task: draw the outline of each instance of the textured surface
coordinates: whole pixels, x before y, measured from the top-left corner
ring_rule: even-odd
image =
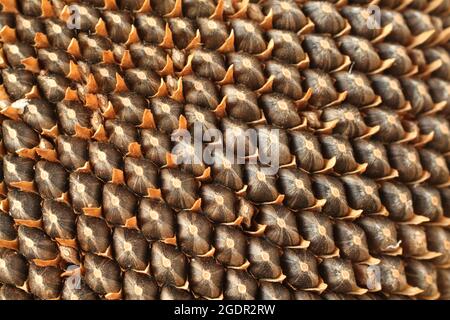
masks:
[[[450,0],[399,0],[326,2],[306,1],[160,0],[93,0],[85,1],[43,0],[0,0],[1,135],[0,270],[0,299],[223,299],[450,299],[450,178],[448,168],[450,161],[450,46]],[[239,135],[254,127],[259,137],[279,146],[280,169],[271,176],[257,164],[174,164],[178,156],[189,154],[195,146],[171,140],[171,135],[196,124]],[[279,135],[273,138],[267,131],[279,128]]]

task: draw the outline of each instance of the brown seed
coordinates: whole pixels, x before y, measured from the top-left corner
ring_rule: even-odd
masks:
[[[366,236],[363,229],[356,224],[348,222],[342,221],[337,221],[334,226],[334,232],[336,244],[340,250],[340,256],[343,258],[348,259],[354,262],[360,262],[368,260],[370,257],[368,245]]]
[[[88,160],[87,144],[86,140],[80,138],[67,136],[63,135],[59,135],[56,140],[56,146],[60,162],[69,170],[73,170],[84,166]]]
[[[448,286],[450,283],[450,274],[449,270],[447,270],[441,269],[437,271],[437,281],[440,293],[441,293],[441,299],[447,299],[450,295],[448,288]]]
[[[319,279],[316,259],[312,253],[303,249],[285,249],[281,260],[283,271],[286,275],[288,283],[296,289],[308,289],[317,287],[319,283]]]
[[[15,182],[31,182],[34,177],[34,166],[35,162],[28,158],[23,158],[12,154],[8,154],[3,157],[3,166],[4,182],[8,185]]]
[[[113,260],[93,254],[87,253],[85,257],[83,265],[85,269],[85,280],[88,286],[97,293],[101,295],[105,295],[109,293],[118,293],[121,289],[122,285],[121,272],[119,267],[117,263]]]
[[[186,0],[188,1],[183,1],[183,14],[189,18],[194,19],[201,17],[209,17],[214,13],[216,6],[216,5],[213,0]]]
[[[279,283],[270,282],[266,281],[260,281],[260,283],[258,295],[258,299],[265,300],[290,300],[291,298],[291,293],[286,287]]]
[[[42,33],[46,33],[44,24],[42,20],[36,17],[25,16],[19,14],[15,14],[16,20],[16,30],[18,37],[20,40],[29,44],[35,44],[35,36],[38,32]]]
[[[272,53],[272,56],[286,63],[291,64],[298,64],[303,61],[306,57],[305,53],[301,45],[300,38],[293,32],[283,31],[274,29],[267,32],[268,41],[273,40],[274,44],[274,49]]]
[[[158,298],[158,288],[154,280],[149,276],[143,273],[141,273],[131,270],[129,270],[124,273],[123,282],[124,300],[154,300]]]
[[[187,103],[194,104],[206,108],[213,110],[219,105],[219,96],[218,91],[215,85],[209,80],[192,75],[187,76],[182,78],[183,82],[183,90],[185,99]]]
[[[134,218],[134,213],[138,205],[138,201],[135,195],[125,186],[112,183],[108,183],[104,185],[102,197],[103,201],[103,210],[105,218],[109,223],[116,225],[125,225],[128,219]]]
[[[96,293],[88,286],[83,278],[80,279],[80,282],[78,282],[78,279],[69,277],[64,282],[63,287],[61,293],[61,298],[64,300],[95,300],[99,299]]]
[[[227,269],[224,284],[224,299],[241,300],[255,300],[257,297],[258,285],[255,279],[249,275],[246,271],[241,270]]]
[[[21,69],[14,70],[10,69],[2,69],[2,77],[5,88],[10,98],[14,100],[18,100],[24,98],[26,94],[28,94],[32,89],[35,82],[35,78],[33,74],[29,71]]]
[[[423,173],[423,169],[421,164],[419,155],[417,151],[414,147],[410,145],[396,144],[392,144],[387,147],[390,162],[392,167],[398,170],[401,181],[408,182],[414,181],[420,178]]]
[[[363,173],[373,179],[385,177],[391,174],[392,170],[388,158],[387,152],[382,142],[372,140],[358,139],[359,140],[354,140],[352,145],[355,159],[358,163],[366,163],[368,164],[365,172]]]
[[[42,230],[21,225],[18,229],[19,247],[19,252],[25,256],[29,260],[37,259],[42,260],[53,260],[57,258],[58,254],[58,249],[55,243]]]
[[[92,63],[98,63],[103,61],[103,52],[108,50],[112,50],[112,46],[111,41],[107,38],[94,34],[90,34],[80,33],[78,40],[82,56],[87,62]]]
[[[116,113],[116,118],[119,120],[131,123],[131,124],[138,125],[142,124],[144,111],[148,108],[148,104],[147,100],[143,97],[135,93],[131,92],[124,93],[120,93],[109,96],[110,101],[114,108],[114,112]]]
[[[140,43],[133,43],[130,47],[130,52],[132,59],[133,63],[139,68],[145,69],[149,68],[156,72],[164,69],[166,65],[167,61],[167,53],[161,48],[154,45],[146,44],[138,42]]]
[[[294,131],[290,133],[292,144],[292,151],[296,156],[297,162],[301,168],[309,172],[321,170],[325,166],[325,161],[321,153],[321,147],[319,142],[316,136],[309,132],[305,131]]]
[[[398,249],[397,232],[396,233],[395,223],[385,217],[375,216],[371,217],[369,216],[365,216],[357,222],[359,226],[363,229],[367,237],[370,250],[370,252],[376,254],[386,252],[393,252]]]
[[[441,219],[443,215],[443,211],[439,191],[435,188],[427,186],[417,185],[410,187],[413,198],[414,210],[416,214],[421,215],[427,217],[432,221],[436,221]]]
[[[386,207],[390,214],[389,215],[393,220],[400,221],[407,221],[411,219],[414,215],[414,211],[412,197],[410,190],[404,185],[400,183],[396,182],[382,182],[380,189],[380,195],[383,205]]]
[[[106,120],[105,123],[105,127],[109,137],[109,141],[123,154],[127,154],[129,151],[129,145],[133,143],[137,143],[138,137],[138,131],[136,127],[129,123],[118,120]]]
[[[265,168],[255,164],[249,164],[245,166],[246,172],[246,179],[248,187],[247,192],[247,198],[252,201],[259,203],[275,201],[279,194],[276,185],[276,176],[265,173]]]
[[[330,216],[335,217],[345,217],[349,211],[349,207],[346,200],[345,195],[345,189],[340,180],[334,177],[322,175],[317,175],[312,178],[314,193],[318,199],[326,199],[326,203],[322,208],[322,212]]]
[[[44,200],[42,206],[42,212],[43,224],[45,232],[53,239],[57,238],[62,239],[74,239],[76,236],[76,226],[75,219],[76,221],[76,216],[72,209],[68,204],[54,200]]]
[[[295,105],[293,101],[278,93],[272,93],[270,94],[265,94],[260,97],[260,103],[267,119],[269,123],[275,126],[287,129],[292,128],[298,126],[302,123],[302,120]]]
[[[262,31],[257,23],[247,20],[238,19],[234,20],[231,20],[231,27],[234,31],[235,37],[235,47],[237,51],[243,51],[253,55],[262,53],[267,47],[265,40],[264,40]]]
[[[439,59],[443,62],[442,63],[441,67],[436,70],[433,74],[434,75],[442,79],[446,80],[450,80],[450,57],[448,53],[443,48],[437,47],[435,48],[431,48],[424,50],[424,52],[427,62],[430,63]]]
[[[398,237],[402,242],[403,254],[408,257],[421,256],[425,255],[428,252],[427,247],[427,240],[426,236],[425,229],[419,226],[405,225],[400,225],[398,229]]]
[[[380,198],[378,192],[378,187],[376,183],[372,180],[368,178],[356,175],[347,175],[340,178],[344,184],[346,191],[347,200],[349,204],[353,209],[360,210],[367,214],[376,213],[380,212],[382,207]]]
[[[42,215],[41,206],[41,200],[40,196],[35,193],[27,192],[20,191],[13,188],[8,194],[9,212],[12,218],[20,220],[31,220],[35,221],[40,219]]]
[[[23,121],[35,130],[41,132],[44,130],[49,130],[53,128],[57,125],[57,119],[55,109],[50,103],[45,100],[37,99],[32,99],[27,101],[27,103],[23,111],[22,117]]]
[[[84,251],[95,253],[105,253],[111,243],[110,228],[107,226],[106,221],[100,218],[89,216],[83,214],[78,217],[77,222],[77,239],[80,246]]]
[[[258,106],[257,99],[257,95],[252,91],[248,90],[245,86],[241,85],[226,85],[221,87],[221,94],[223,97],[227,97],[227,111],[228,115],[234,118],[247,122],[255,121],[261,119],[261,112]]]
[[[80,103],[76,101],[62,101],[57,104],[57,113],[60,120],[61,125],[62,129],[66,134],[71,135],[76,135],[76,127],[90,128],[91,126],[90,119],[91,121],[92,113],[88,108],[86,108]]]
[[[433,150],[424,148],[419,150],[420,160],[422,164],[424,169],[429,172],[431,176],[428,180],[429,183],[434,184],[439,184],[446,183],[450,178],[449,172],[445,158],[440,154]]]
[[[113,169],[121,169],[123,160],[122,161],[122,156],[118,150],[110,143],[96,142],[89,142],[89,156],[90,162],[93,167],[95,174],[100,178],[104,180],[109,181],[112,179]]]
[[[3,141],[6,148],[9,152],[13,153],[18,152],[22,149],[31,149],[35,147],[39,144],[39,135],[26,124],[21,121],[5,120],[2,124],[2,129]]]
[[[440,227],[436,227],[427,227],[425,231],[426,231],[427,246],[430,251],[437,252],[443,254],[439,257],[438,257],[433,260],[436,264],[441,265],[447,265],[450,261],[450,254],[448,249],[450,241],[450,236],[448,232],[446,232],[444,228]]]
[[[196,35],[196,29],[193,21],[189,19],[185,18],[171,18],[169,21],[170,30],[172,31],[174,43],[177,48],[181,50],[182,49],[186,49],[195,37]]]
[[[132,69],[127,69],[124,73],[124,78],[127,86],[131,91],[136,93],[145,97],[150,97],[156,94],[158,90],[161,85],[161,80],[157,74],[152,71],[147,69],[142,69],[134,68]]]
[[[363,135],[367,133],[368,129],[367,125],[365,124],[361,114],[357,108],[349,104],[341,104],[343,105],[331,107],[324,109],[321,119],[326,122],[338,121],[336,125],[333,129],[333,133],[336,133],[349,138],[355,138]]]
[[[25,43],[17,43],[13,44],[5,43],[3,46],[3,51],[10,66],[15,68],[20,67],[24,67],[22,60],[31,57],[35,57],[36,55],[35,51],[33,47]]]
[[[410,29],[409,29],[403,16],[401,13],[393,10],[381,10],[381,22],[383,27],[388,24],[392,24],[392,31],[386,38],[387,41],[395,43],[398,43],[402,45],[407,45],[411,41],[412,35]]]
[[[71,41],[74,36],[74,32],[64,21],[54,18],[44,19],[45,32],[52,47],[55,47],[61,49],[66,50],[70,44]]]
[[[161,290],[160,297],[161,300],[192,300],[194,299],[191,293],[188,291],[181,289],[179,289],[173,286],[163,286]]]
[[[128,12],[120,11],[114,11],[116,12],[108,11],[102,11],[102,18],[104,19],[108,32],[110,39],[114,42],[119,43],[123,43],[127,42],[130,31],[131,33],[132,17]]]
[[[201,49],[196,49],[192,54],[192,68],[194,72],[197,76],[207,78],[213,81],[220,81],[224,79],[227,71],[226,68],[224,57],[220,54],[214,51],[208,51]]]
[[[202,42],[205,48],[211,50],[216,50],[220,48],[225,42],[229,36],[229,32],[225,23],[221,21],[208,19],[209,18],[198,18],[197,21],[198,26],[201,36]]]
[[[206,185],[201,188],[202,207],[203,211],[207,216],[211,220],[218,223],[227,223],[231,222],[235,220],[235,197],[233,193],[227,188],[220,185]]]
[[[448,122],[440,117],[432,116],[424,116],[419,118],[419,125],[421,133],[428,134],[434,132],[433,139],[426,145],[436,150],[441,152],[445,152],[450,150],[450,126]]]
[[[174,213],[171,208],[161,201],[146,199],[142,199],[139,206],[138,216],[137,216],[141,231],[146,238],[150,240],[162,240],[172,238],[175,236],[175,218]]]
[[[31,300],[33,299],[32,295],[26,292],[21,289],[19,289],[14,286],[7,285],[3,285],[0,289],[0,300]]]
[[[183,211],[177,214],[177,221],[178,227],[177,238],[178,244],[183,252],[191,256],[197,256],[206,254],[211,248],[211,239],[213,231],[213,226],[203,214],[187,211]]]
[[[175,169],[163,169],[161,172],[161,187],[164,198],[168,204],[176,208],[181,209],[190,209],[194,204],[197,199],[198,184],[191,175]]]
[[[328,288],[334,292],[339,293],[349,293],[355,290],[357,286],[355,276],[353,271],[352,264],[347,260],[342,259],[338,258],[331,258],[323,260],[319,267],[320,273],[324,280],[328,284]]]
[[[449,109],[450,95],[448,94],[449,84],[448,82],[441,79],[436,78],[432,78],[427,81],[428,89],[429,87],[429,92],[431,96],[434,101],[445,102],[446,102],[446,105],[443,110],[444,113],[447,114],[449,113]]]
[[[245,236],[237,227],[221,225],[217,225],[215,229],[214,238],[214,243],[213,245],[216,250],[215,255],[216,259],[221,263],[227,266],[238,267],[243,265],[246,261],[247,241]]]
[[[158,129],[168,134],[172,133],[174,131],[178,128],[179,122],[179,118],[182,113],[183,109],[183,105],[179,103],[174,100],[167,98],[154,98],[150,100],[150,106]]]
[[[270,10],[274,11],[273,12],[273,26],[275,29],[288,30],[295,32],[301,31],[299,30],[307,24],[307,20],[304,14],[297,5],[297,4],[293,2],[289,2],[281,1],[275,0],[277,1],[267,1],[262,4],[262,8],[265,15],[268,15]]]
[[[260,211],[256,218],[258,223],[266,226],[264,233],[268,239],[277,245],[282,247],[299,245],[301,241],[298,230],[294,213],[285,207],[278,205],[264,205],[259,208]]]
[[[191,260],[189,275],[189,281],[192,287],[192,290],[194,293],[203,297],[212,298],[216,298],[220,296],[222,292],[223,283],[225,274],[223,267],[219,264],[212,258],[195,258]]]
[[[150,261],[153,275],[160,286],[163,285],[183,286],[186,281],[187,277],[187,260],[185,255],[179,251],[176,247],[157,241],[152,243],[151,250],[151,259]]]
[[[141,159],[129,157],[125,157],[124,164],[124,169],[127,185],[132,191],[141,195],[148,195],[148,188],[157,188],[158,183],[157,178],[158,169],[150,160],[146,159]]]
[[[335,74],[336,80],[336,87],[340,92],[347,91],[347,96],[346,101],[355,106],[359,107],[368,105],[374,102],[376,98],[376,96],[372,88],[371,88],[369,79],[362,73],[355,71],[351,73],[342,71]]]
[[[0,241],[4,240],[5,241],[15,241],[17,238],[17,231],[14,226],[14,222],[13,218],[9,215],[4,213],[0,213]]]
[[[280,253],[278,248],[269,242],[261,238],[251,237],[248,242],[248,257],[250,264],[248,270],[255,278],[260,279],[276,279],[282,275],[282,269],[280,263]]]
[[[405,269],[408,281],[412,286],[418,287],[424,291],[418,297],[439,297],[439,293],[437,285],[437,275],[436,270],[433,265],[428,262],[424,262],[411,259],[406,265]]]
[[[331,3],[327,2],[315,1],[310,1],[312,2],[305,3],[303,7],[303,11],[313,22],[315,26],[314,28],[316,32],[321,33],[328,33],[333,35],[337,34],[343,30],[345,26],[345,22],[344,18],[340,14],[336,7]]]
[[[310,207],[315,204],[316,200],[312,191],[311,182],[308,175],[299,170],[293,169],[292,168],[288,169],[283,168],[279,170],[278,175],[278,184],[280,188],[280,192],[285,195],[284,204],[285,204],[292,209],[301,209]]]
[[[368,72],[376,70],[380,67],[382,62],[379,56],[372,45],[368,40],[361,38],[353,36],[347,35],[339,38],[338,43],[340,51],[344,54],[350,57],[350,58],[354,64],[354,68],[359,71],[364,72]]]
[[[369,8],[364,7],[362,6],[351,5],[340,8],[340,13],[343,17],[347,19],[351,26],[352,35],[353,34],[366,39],[371,40],[375,38],[383,31],[379,28],[371,28],[370,24],[368,24],[368,17],[370,17],[371,12]],[[384,15],[383,16],[384,9],[381,14],[382,14],[382,23]]]
[[[28,268],[26,259],[20,254],[10,249],[0,248],[0,279],[3,284],[21,287],[26,282],[28,275]]]
[[[157,45],[163,42],[165,33],[166,25],[165,21],[161,17],[149,14],[143,13],[138,13],[135,18],[134,26],[136,26],[140,39],[152,44]],[[172,2],[172,0],[164,2],[156,2],[156,6],[165,5],[169,2]],[[158,7],[151,6],[156,10],[158,10]]]
[[[116,74],[120,74],[120,70],[118,65],[112,64],[101,63],[92,66],[91,71],[94,77],[96,83],[101,93],[112,93],[116,88],[117,83],[116,78]]]
[[[406,288],[408,284],[406,279],[404,263],[400,258],[396,257],[383,256],[379,265],[380,270],[380,274],[383,274],[384,276],[380,278],[383,291],[390,293],[400,292]]]
[[[20,10],[23,14],[33,16],[39,16],[42,14],[41,7],[41,1],[37,0],[31,0],[23,3],[19,3]]]
[[[141,139],[142,149],[146,158],[150,160],[156,164],[162,166],[166,164],[166,156],[172,149],[170,137],[166,135],[158,130],[154,129],[146,129],[141,131]]]
[[[429,30],[433,30],[435,27],[429,15],[416,10],[408,9],[403,14],[403,16],[407,24],[413,35],[417,35],[421,33]]]
[[[56,199],[61,197],[65,193],[67,192],[69,187],[68,180],[69,175],[62,165],[53,162],[40,160],[36,163],[35,168],[35,181],[40,194],[44,198]]]
[[[377,74],[370,77],[371,82],[374,89],[374,92],[382,98],[384,104],[390,108],[395,109],[400,109],[404,107],[406,102],[405,96],[404,94],[408,95],[408,91],[399,80],[394,77],[380,74]],[[410,81],[410,79],[405,79],[406,81]],[[406,90],[405,94],[402,90]],[[411,101],[410,99],[407,100]]]
[[[315,254],[320,255],[331,255],[336,249],[336,248],[333,236],[333,225],[331,219],[327,216],[323,214],[308,211],[304,211],[296,216],[299,230],[301,234],[306,240],[311,241],[307,249],[310,250]]]
[[[291,98],[291,99],[298,100],[302,98],[303,94],[301,83],[301,77],[299,72],[296,67],[285,64],[280,63],[274,60],[271,60],[266,63],[266,72],[268,77],[273,76],[273,89],[274,91],[285,95]]]
[[[31,262],[29,269],[28,280],[29,292],[40,299],[55,299],[59,297],[62,286],[61,270],[55,267],[40,267]]]
[[[356,169],[358,165],[354,159],[353,150],[351,144],[340,135],[324,135],[320,137],[320,142],[322,147],[323,155],[327,158],[336,157],[336,164],[334,168],[336,172],[341,174],[345,173],[350,172]]]
[[[251,90],[256,90],[261,88],[266,82],[260,62],[253,56],[246,53],[240,52],[236,53],[234,52],[227,55],[227,59],[228,65],[234,65],[234,79],[237,83],[242,84],[246,86]]]
[[[388,69],[388,73],[394,76],[400,76],[406,74],[411,71],[412,67],[413,67],[412,62],[406,51],[405,47],[396,44],[386,43],[381,43],[376,45],[376,48],[381,59],[385,60],[388,59],[396,59],[392,66]]]
[[[148,246],[144,237],[140,231],[133,229],[119,227],[115,227],[112,238],[112,243],[114,251],[114,258],[123,269],[130,269],[144,271],[148,264]]]
[[[332,38],[327,36],[314,34],[310,34],[305,36],[305,38],[302,44],[309,57],[311,60],[311,66],[314,68],[319,68],[325,71],[329,71],[334,70],[341,66],[344,62],[344,56],[340,52]]]

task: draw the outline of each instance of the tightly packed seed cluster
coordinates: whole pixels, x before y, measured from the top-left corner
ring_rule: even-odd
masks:
[[[450,0],[341,0],[337,1],[217,0],[0,0],[1,135],[0,242],[0,299],[430,299],[450,299],[450,125]],[[182,154],[192,154],[195,143],[173,141],[171,137],[182,129],[192,130],[196,123],[207,129],[217,128],[232,139],[253,127],[259,138],[279,147],[279,171],[269,175],[261,164],[215,163],[178,163],[174,147]],[[247,140],[248,161],[262,154],[253,153]],[[276,127],[278,135],[269,134]]]

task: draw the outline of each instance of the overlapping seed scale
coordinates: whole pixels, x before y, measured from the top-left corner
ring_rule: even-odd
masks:
[[[450,162],[450,110],[449,1],[379,1],[374,17],[370,0],[331,1],[132,0],[30,1],[0,1],[1,134],[0,241],[0,299],[410,299],[450,298],[450,179],[448,166]],[[180,129],[194,130],[195,123],[206,129],[220,129],[231,141],[249,129],[255,129],[259,139],[279,144],[278,172],[270,176],[260,164],[208,163],[177,164],[177,157],[196,153],[194,143],[173,141],[170,137]],[[245,156],[254,157],[254,146],[247,140]],[[269,129],[278,129],[279,135],[273,138]]]

